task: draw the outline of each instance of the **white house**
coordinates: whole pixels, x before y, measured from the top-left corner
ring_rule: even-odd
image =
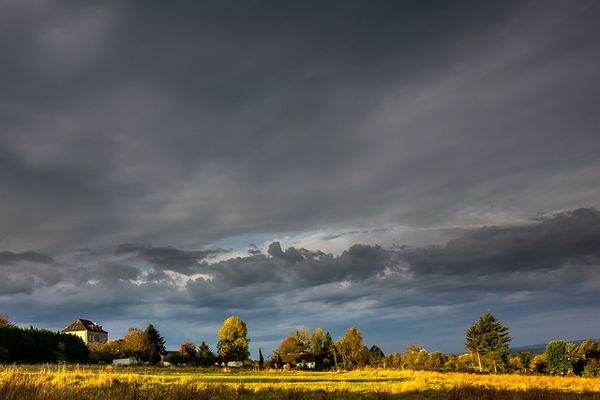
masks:
[[[65,333],[72,334],[78,336],[83,340],[86,345],[98,343],[100,344],[108,342],[108,332],[107,332],[101,328],[103,327],[94,322],[86,319],[78,319],[60,332]]]

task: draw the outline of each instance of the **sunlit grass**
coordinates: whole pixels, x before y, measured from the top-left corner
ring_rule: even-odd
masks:
[[[408,371],[376,370],[366,370],[346,372],[256,371],[224,371],[213,369],[175,368],[124,368],[81,366],[48,366],[2,366],[0,372],[0,398],[8,400],[74,399],[160,399],[164,400],[187,399],[389,399],[515,399],[600,399],[600,378],[509,375],[488,375]]]

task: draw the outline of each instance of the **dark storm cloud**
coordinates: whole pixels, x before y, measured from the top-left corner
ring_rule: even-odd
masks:
[[[120,263],[110,262],[105,262],[98,266],[98,267],[94,277],[98,277],[104,281],[109,280],[115,280],[128,282],[132,280],[136,280],[140,276],[141,272],[138,268],[124,264]]]
[[[253,255],[257,255],[262,254],[262,252],[256,245],[252,244],[249,246],[248,253],[248,254]]]
[[[263,255],[256,255],[243,258],[234,258],[212,264],[206,264],[203,269],[212,276],[210,283],[200,279],[203,288],[208,284],[221,288],[228,288],[251,287],[255,285],[269,285],[278,291],[292,290],[348,280],[359,282],[382,273],[387,266],[391,264],[394,257],[393,253],[378,246],[354,245],[337,257],[320,251],[312,251],[305,249],[296,249],[291,247],[283,251],[279,242],[274,242],[269,245],[268,253],[270,257]]]
[[[450,241],[444,246],[415,249],[402,252],[402,258],[411,265],[411,269],[418,274],[429,274],[436,273],[456,275],[492,275],[523,271],[549,270],[559,268],[566,263],[579,264],[598,264],[600,260],[600,212],[594,209],[579,209],[569,212],[564,212],[551,217],[542,218],[539,224],[513,227],[489,227],[465,232],[458,238]]]
[[[444,246],[413,248],[385,248],[375,245],[355,244],[337,256],[317,250],[282,248],[279,242],[270,243],[267,254],[257,254],[209,262],[205,258],[211,252],[126,244],[120,245],[114,252],[81,251],[70,261],[47,264],[23,260],[1,267],[0,292],[9,307],[6,312],[18,315],[21,309],[40,302],[53,305],[56,311],[39,317],[43,321],[69,314],[79,315],[83,306],[87,312],[117,321],[129,319],[133,312],[139,320],[162,320],[173,326],[183,323],[192,315],[217,325],[226,314],[242,313],[256,325],[319,324],[337,329],[351,323],[375,321],[392,326],[398,319],[415,321],[416,327],[426,323],[425,318],[457,318],[455,324],[464,323],[466,313],[471,318],[483,309],[493,308],[518,321],[525,310],[530,315],[599,307],[598,298],[594,294],[600,286],[600,211],[587,208],[547,215],[522,225],[461,229]],[[164,333],[180,338],[175,329],[167,328]],[[20,299],[7,297],[18,293],[28,296]],[[143,267],[137,265],[141,259],[146,263]]]
[[[2,251],[0,254],[0,265],[12,265],[19,261],[28,261],[37,263],[50,264],[55,261],[48,255],[32,251],[28,251],[19,253],[16,253],[8,251]]]
[[[36,284],[48,286],[53,285],[60,281],[63,278],[57,270],[54,260],[49,255],[33,251],[28,251],[17,253],[6,251],[0,251],[0,296],[23,293],[28,294],[33,292]]]
[[[520,290],[519,283],[511,281],[513,276],[522,278],[546,273],[598,265],[600,258],[600,212],[594,209],[576,209],[541,218],[526,225],[465,229],[443,246],[431,246],[419,248],[387,249],[377,246],[355,244],[338,256],[322,252],[291,247],[283,250],[279,242],[269,244],[268,255],[259,254],[208,263],[205,257],[223,250],[182,250],[171,246],[159,247],[125,244],[118,246],[113,254],[98,254],[91,260],[79,265],[54,262],[51,257],[33,252],[16,253],[2,252],[4,271],[21,271],[47,282],[49,278],[41,273],[48,271],[63,277],[53,282],[74,281],[80,284],[92,279],[129,281],[139,279],[143,271],[131,263],[141,258],[157,271],[175,271],[189,276],[200,271],[209,276],[196,279],[205,287],[214,287],[218,290],[274,284],[284,291],[342,282],[359,283],[411,285],[423,279],[424,288],[431,286],[433,291],[440,291],[447,284],[452,292],[452,286],[462,280],[461,289],[470,288],[486,292],[495,287],[504,290]],[[425,283],[431,276],[444,276],[449,279]],[[121,261],[111,261],[111,257],[118,257],[123,255],[132,255]],[[479,280],[493,277],[500,280],[486,283]],[[575,275],[570,278],[577,282],[579,277]],[[465,282],[465,275],[472,276]]]
[[[291,263],[295,263],[303,261],[308,259],[312,259],[319,258],[327,255],[320,250],[315,252],[302,248],[298,249],[291,247],[283,251],[279,242],[272,242],[268,247],[267,253],[271,256],[277,259],[281,259]]]
[[[369,281],[378,286],[378,280],[389,281],[402,286],[409,286],[417,282],[416,290],[423,289],[443,293],[445,285],[449,287],[452,295],[457,295],[455,285],[460,285],[461,290],[481,292],[494,291],[516,291],[529,288],[544,289],[538,285],[548,285],[550,282],[536,282],[537,276],[544,273],[560,273],[561,269],[578,270],[586,266],[593,271],[600,263],[600,212],[594,209],[577,209],[542,218],[526,225],[499,227],[494,226],[464,230],[443,246],[430,246],[421,248],[387,249],[378,246],[354,245],[339,256],[290,247],[283,251],[279,242],[270,243],[268,253],[270,257],[261,255],[231,259],[205,266],[206,271],[213,275],[212,284],[222,287],[238,287],[270,282],[278,283],[281,290],[310,287],[344,281],[363,283]],[[426,280],[432,277],[445,277],[428,284]],[[568,279],[579,281],[582,275],[576,274]],[[569,287],[569,281],[561,281]],[[498,280],[490,281],[491,277]]]
[[[200,304],[206,301],[213,305],[219,304],[242,309],[267,306],[275,295],[284,294],[292,298],[307,290],[321,287],[305,298],[299,297],[298,302],[322,301],[330,305],[339,305],[359,299],[373,299],[378,307],[455,305],[481,302],[487,295],[496,296],[501,304],[502,298],[516,293],[527,292],[529,297],[524,301],[541,308],[574,305],[579,297],[572,294],[581,289],[580,295],[591,293],[585,282],[598,282],[600,261],[597,245],[600,241],[600,213],[593,209],[579,209],[544,218],[527,226],[489,227],[465,231],[444,246],[397,250],[384,249],[378,246],[354,245],[338,257],[320,252],[308,252],[303,256],[294,248],[282,250],[279,243],[272,243],[269,247],[270,258],[262,255],[231,259],[206,266],[206,271],[213,276],[210,280],[200,279],[188,282],[187,289]]]
[[[171,246],[161,247],[146,246],[134,244],[121,244],[115,250],[116,255],[128,254],[134,257],[147,261],[160,269],[166,269],[178,272],[190,273],[194,268],[198,266],[199,262],[210,256],[226,252],[226,250],[220,249],[216,249],[196,251],[191,251],[181,250]]]
[[[371,227],[389,223],[421,226],[488,222],[499,213],[517,219],[534,213],[597,204],[598,127],[596,73],[599,68],[597,19],[600,14],[597,2],[439,2],[332,2],[322,3],[258,2],[144,3],[128,2],[14,2],[0,5],[0,179],[2,242],[7,248],[61,251],[68,247],[112,246],[116,243],[180,243],[189,247],[234,235],[331,227]]]

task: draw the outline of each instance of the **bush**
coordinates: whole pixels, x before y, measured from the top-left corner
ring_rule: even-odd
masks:
[[[589,359],[585,364],[583,368],[583,376],[590,377],[599,377],[600,375],[600,360],[598,359]]]
[[[561,375],[572,374],[575,363],[579,360],[580,357],[577,350],[577,346],[573,343],[562,340],[553,340],[548,343],[545,352],[549,373]]]

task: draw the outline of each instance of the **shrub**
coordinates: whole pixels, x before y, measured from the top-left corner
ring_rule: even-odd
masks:
[[[553,340],[548,343],[545,350],[548,366],[548,370],[553,374],[564,375],[573,373],[574,364],[578,361],[580,357],[577,350],[577,346],[573,343],[562,340]]]

